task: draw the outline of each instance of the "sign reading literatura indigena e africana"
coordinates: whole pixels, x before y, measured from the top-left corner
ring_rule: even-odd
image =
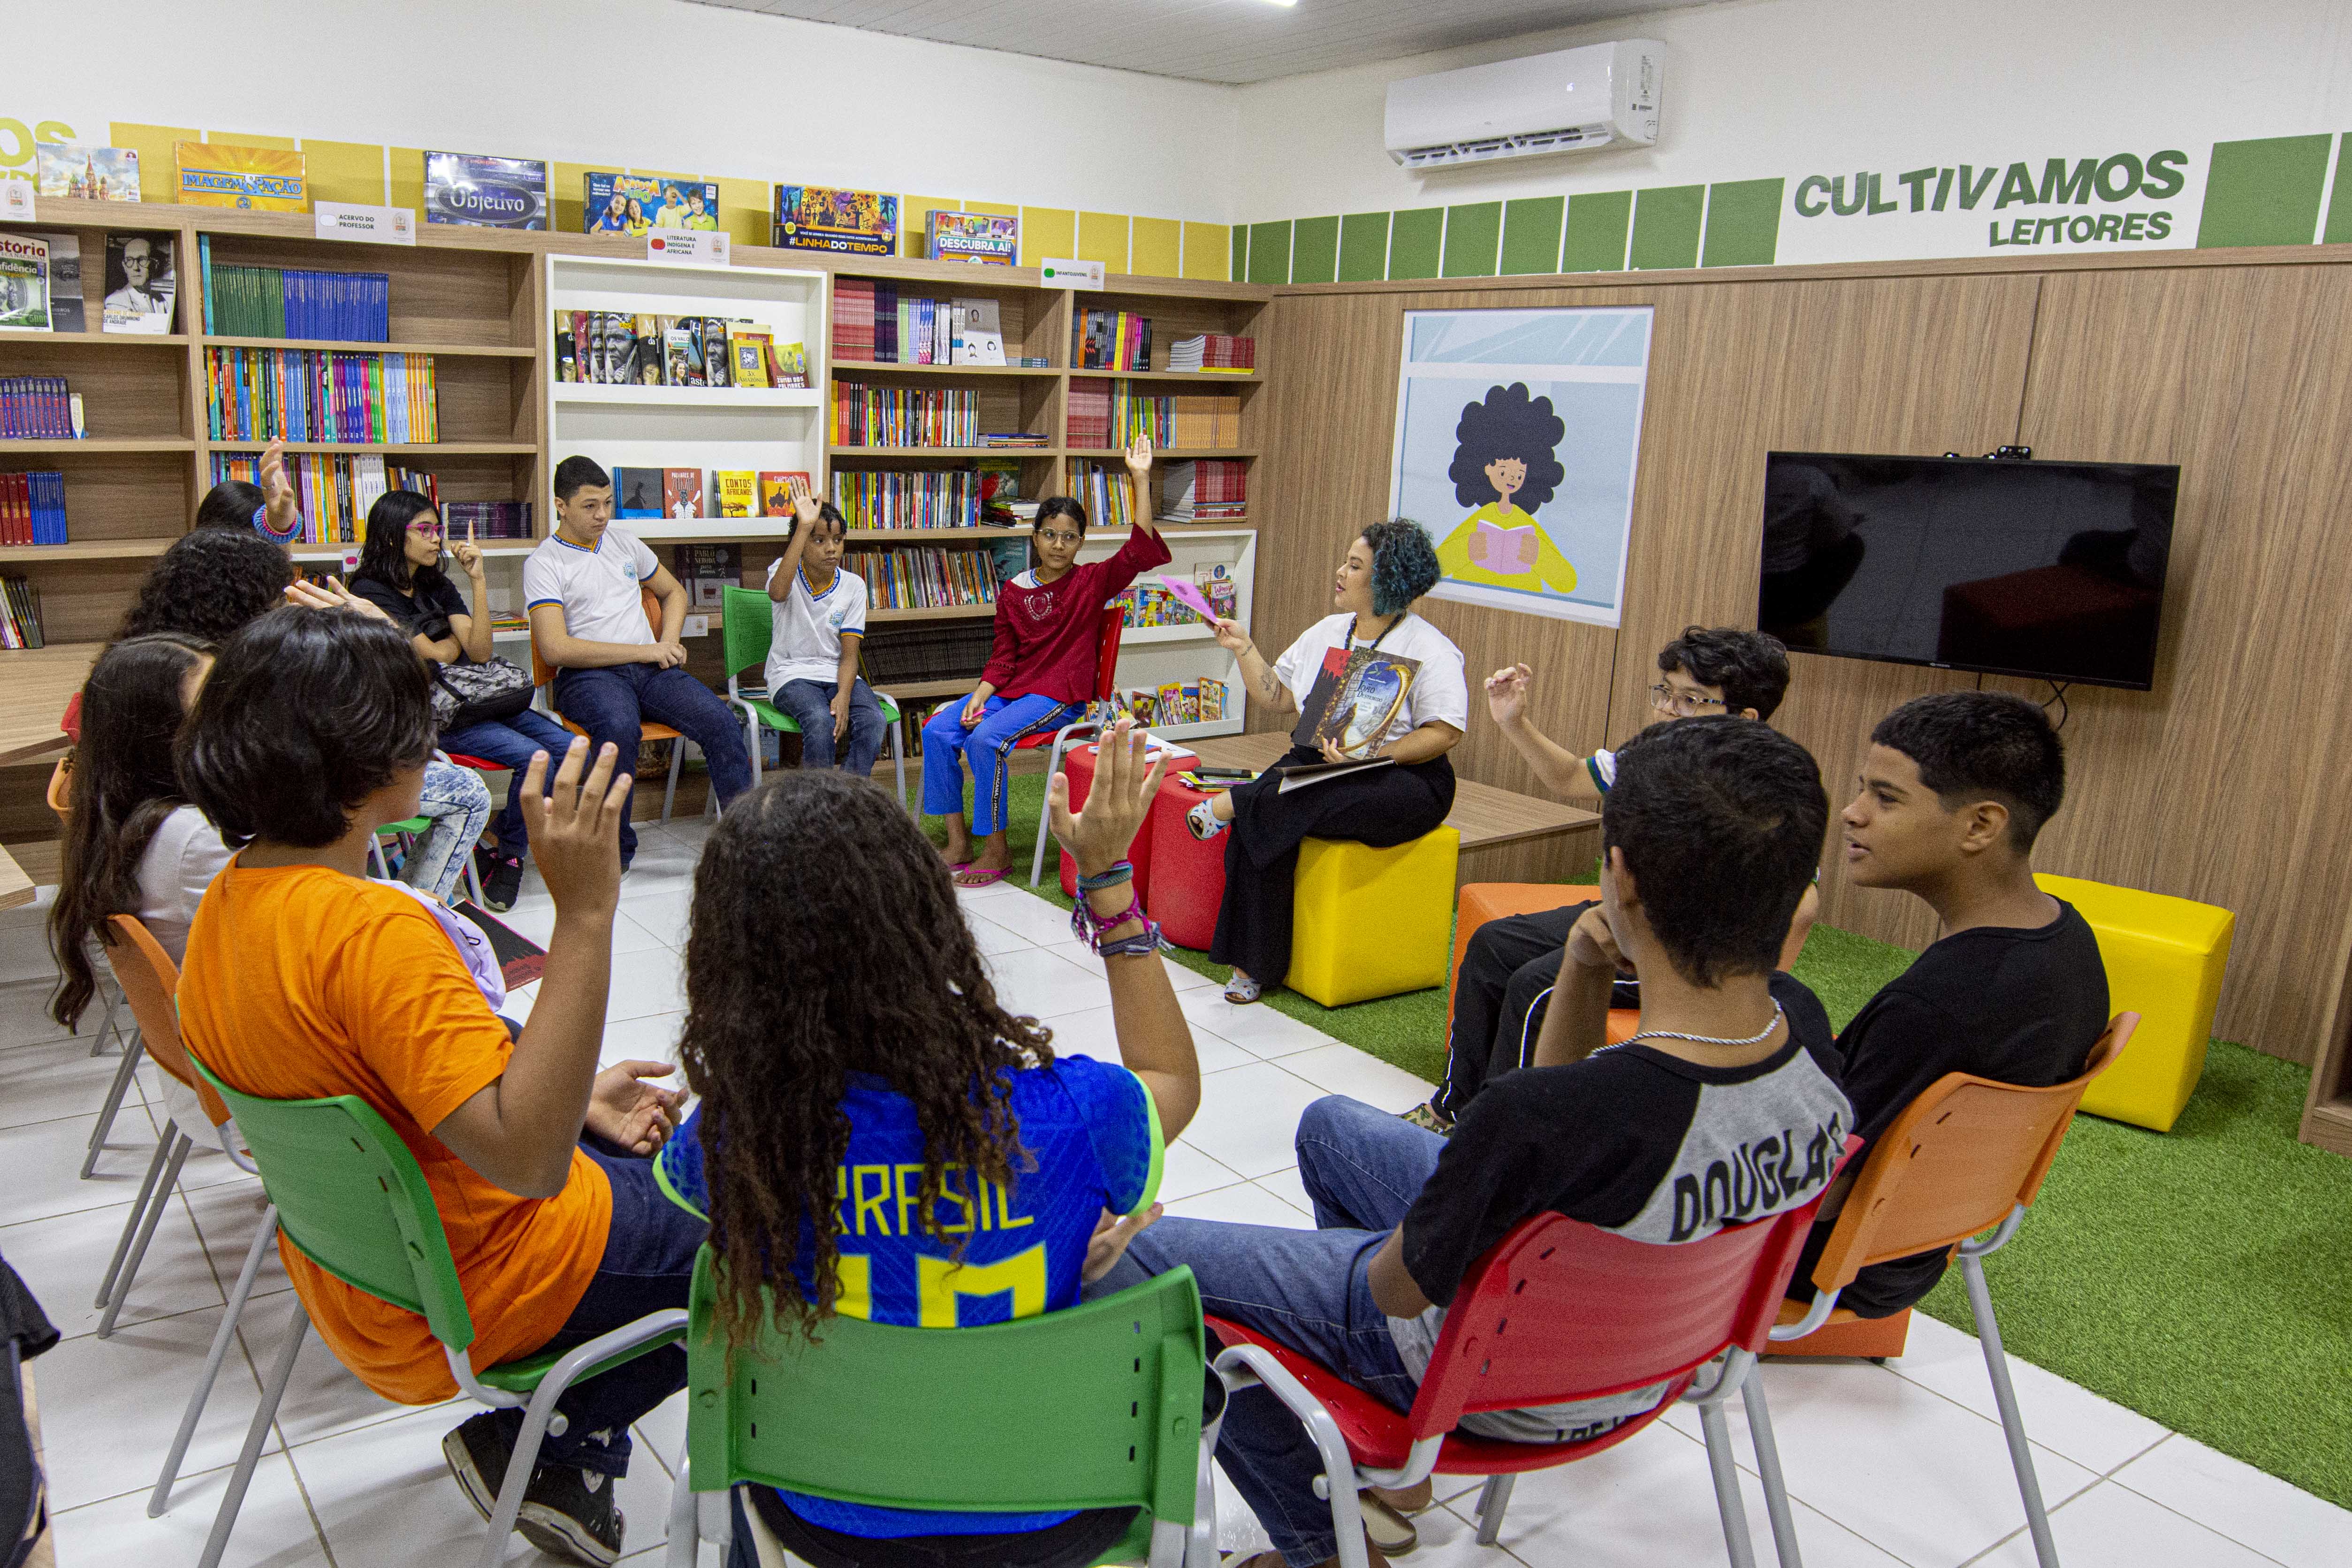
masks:
[[[1790,206],[1798,219],[1908,217],[1914,215],[1973,215],[1986,247],[2057,243],[2178,243],[2176,214],[2166,205],[2183,194],[2189,157],[2184,150],[2161,150],[2144,155],[2126,151],[2103,157],[2047,157],[2038,166],[2022,159],[2003,163],[1933,165],[1897,172],[1874,171],[1806,175],[1793,184]]]

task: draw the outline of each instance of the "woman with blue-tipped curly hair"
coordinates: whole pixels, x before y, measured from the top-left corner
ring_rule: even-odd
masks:
[[[1418,523],[1397,520],[1371,524],[1351,542],[1334,578],[1334,613],[1308,628],[1270,664],[1236,621],[1216,622],[1218,643],[1236,655],[1250,695],[1273,713],[1304,711],[1319,676],[1339,673],[1352,653],[1375,651],[1412,664],[1373,664],[1350,689],[1331,698],[1348,707],[1325,725],[1319,748],[1298,745],[1258,779],[1195,806],[1187,819],[1194,837],[1205,839],[1232,828],[1224,854],[1225,881],[1211,956],[1234,967],[1224,997],[1236,1004],[1258,1001],[1265,984],[1280,984],[1290,965],[1294,878],[1300,844],[1308,837],[1357,840],[1380,848],[1402,844],[1441,826],[1452,807],[1456,782],[1447,755],[1466,729],[1468,700],[1462,654],[1448,638],[1410,607],[1441,578],[1437,552]],[[1286,795],[1278,790],[1285,767],[1385,758],[1396,765],[1344,774]]]

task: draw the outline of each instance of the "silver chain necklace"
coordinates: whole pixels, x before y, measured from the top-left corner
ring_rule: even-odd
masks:
[[[1782,1005],[1775,998],[1772,1016],[1763,1029],[1751,1037],[1738,1039],[1713,1037],[1665,1030],[1645,1030],[1629,1037],[1620,1045],[1629,1045],[1649,1038],[1665,1038],[1719,1047],[1747,1047],[1761,1043],[1769,1037],[1784,1017]]]

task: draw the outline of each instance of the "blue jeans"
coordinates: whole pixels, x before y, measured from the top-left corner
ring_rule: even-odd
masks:
[[[1093,1291],[1114,1290],[1181,1264],[1193,1268],[1206,1312],[1244,1325],[1303,1353],[1400,1410],[1410,1408],[1418,1386],[1398,1355],[1385,1315],[1371,1299],[1369,1261],[1401,1221],[1436,1164],[1445,1139],[1344,1096],[1329,1096],[1312,1103],[1300,1121],[1295,1140],[1303,1183],[1313,1200],[1318,1228],[1313,1232],[1165,1217],[1135,1237],[1120,1263]],[[1321,1459],[1298,1421],[1266,1390],[1255,1387],[1233,1396],[1221,1430],[1218,1457],[1290,1568],[1311,1568],[1338,1551],[1328,1506],[1313,1492]]]
[[[803,768],[824,769],[835,765],[834,721],[829,706],[838,692],[838,682],[796,679],[786,682],[772,695],[775,705],[801,724]],[[857,777],[870,777],[886,732],[886,721],[877,700],[863,679],[856,679],[852,686],[846,752],[840,765]]]
[[[701,749],[721,808],[751,786],[750,761],[739,714],[708,687],[680,668],[662,669],[648,662],[594,668],[565,668],[558,672],[552,688],[555,705],[569,720],[588,731],[593,752],[608,742],[616,746],[621,766],[633,767],[641,737],[641,721],[650,720],[675,727]],[[620,830],[620,848],[625,862],[635,855],[637,834],[625,817]]]
[[[506,767],[511,773],[506,802],[494,821],[502,854],[520,858],[527,852],[528,836],[522,807],[522,781],[533,752],[543,750],[549,753],[548,779],[551,783],[573,737],[542,712],[528,709],[509,719],[471,725],[443,732],[438,741],[441,749],[452,754],[474,757]]]
[[[412,886],[433,893],[446,904],[463,876],[469,855],[489,818],[490,802],[487,787],[478,773],[435,759],[425,765],[418,815],[433,819],[430,828],[411,850],[401,877]]]
[[[582,1147],[605,1172],[612,1188],[612,1222],[598,1270],[561,1331],[538,1350],[567,1351],[658,1310],[687,1306],[696,1252],[708,1235],[708,1225],[664,1195],[656,1184],[652,1160],[627,1156],[601,1140],[590,1139]],[[544,1438],[540,1463],[570,1466],[618,1477],[625,1473],[632,1447],[629,1427],[686,1385],[688,1369],[684,1348],[674,1343],[574,1384],[557,1399],[568,1430]],[[510,1440],[520,1430],[522,1411],[511,1408],[495,1413]]]
[[[1003,826],[1008,792],[1007,759],[1016,742],[1030,734],[1055,731],[1083,713],[1084,704],[1067,704],[1040,693],[1008,700],[992,695],[985,700],[982,722],[969,730],[961,722],[961,705],[951,701],[939,709],[923,727],[922,810],[926,816],[953,816],[964,811],[962,762],[969,761],[975,785],[971,831],[984,837]]]

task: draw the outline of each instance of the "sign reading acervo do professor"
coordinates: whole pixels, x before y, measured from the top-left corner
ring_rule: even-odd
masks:
[[[1865,249],[1899,254],[1950,254],[1975,245],[1955,229],[1962,224],[1987,247],[2193,243],[2193,235],[2182,233],[2179,213],[2190,210],[2183,198],[2190,176],[2189,153],[2168,149],[2147,154],[2118,153],[2104,156],[1929,166],[1900,171],[1807,175],[1790,186],[1790,211],[1806,224],[1791,225],[1783,240],[1795,239],[1817,219],[1837,227],[1841,250],[1861,237],[1835,219],[1891,220],[1885,227],[1934,228],[1933,249],[1925,233],[1886,236]]]

